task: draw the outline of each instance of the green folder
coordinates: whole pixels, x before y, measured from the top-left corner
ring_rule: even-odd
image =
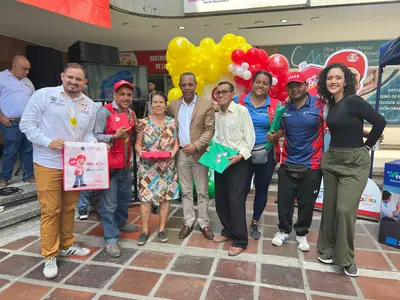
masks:
[[[238,154],[239,152],[230,148],[224,146],[217,142],[213,142],[210,146],[207,152],[204,153],[199,160],[199,163],[221,174],[223,173],[230,163],[229,157],[233,156]]]
[[[282,106],[278,108],[277,108],[272,122],[270,128],[269,132],[275,131],[276,133],[280,128],[281,122],[285,107],[286,106]],[[267,141],[265,145],[265,148],[268,149],[272,148],[274,144],[274,142],[271,142]]]

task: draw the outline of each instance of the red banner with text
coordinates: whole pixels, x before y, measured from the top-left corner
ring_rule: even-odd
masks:
[[[166,63],[167,65],[166,56],[166,50],[158,50],[156,51],[136,51],[134,52],[136,56],[137,60],[137,65],[142,66],[147,66],[147,72],[150,74],[154,73],[163,74],[167,74],[168,72],[166,69]]]
[[[27,4],[59,14],[84,22],[94,25],[109,28],[111,28],[111,21],[109,4],[109,0],[16,0],[18,1]]]

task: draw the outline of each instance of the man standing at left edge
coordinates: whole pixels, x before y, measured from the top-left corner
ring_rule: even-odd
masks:
[[[75,209],[79,196],[79,192],[67,192],[63,190],[63,178],[62,151],[65,142],[96,142],[93,132],[96,114],[96,108],[93,101],[86,96],[82,92],[87,82],[85,69],[78,63],[68,63],[61,74],[62,86],[40,89],[32,95],[22,116],[20,124],[21,130],[33,144],[33,158],[38,197],[41,208],[41,238],[42,254],[45,258],[44,275],[48,279],[57,277],[58,271],[56,256],[67,256],[71,255],[86,256],[90,254],[90,250],[79,246],[75,243],[76,239],[73,234]]]
[[[14,166],[19,154],[20,154],[21,165],[24,173],[23,178],[24,182],[35,183],[34,176],[32,152],[32,144],[20,130],[19,125],[21,117],[30,97],[35,90],[31,82],[27,77],[30,69],[30,63],[24,56],[18,55],[13,58],[11,71],[5,70],[0,73],[0,126],[2,134],[4,138],[4,146],[0,177],[0,188],[6,188],[9,182],[12,178]]]

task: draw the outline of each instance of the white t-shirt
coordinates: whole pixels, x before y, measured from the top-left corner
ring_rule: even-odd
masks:
[[[47,147],[53,139],[62,139],[67,142],[79,141],[80,142],[96,142],[93,131],[97,109],[93,101],[82,93],[76,99],[70,99],[64,91],[63,86],[57,87],[43,88],[34,93],[27,104],[21,119],[20,125],[20,129],[33,144],[33,159],[35,163],[45,167],[57,169],[62,169],[62,151],[51,150]],[[77,125],[75,128],[71,126],[70,121],[71,117],[75,117],[77,121]]]
[[[389,206],[389,205],[383,202],[382,201],[381,214],[382,216],[380,217],[391,217],[392,219],[393,215],[393,211]]]

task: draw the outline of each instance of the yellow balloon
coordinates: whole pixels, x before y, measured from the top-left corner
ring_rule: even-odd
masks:
[[[168,51],[166,53],[166,59],[168,63],[174,63],[175,61],[176,60],[172,58]]]
[[[226,73],[230,73],[229,69],[228,71],[228,66],[233,63],[231,59],[231,53],[227,53],[221,57],[220,66],[220,71],[222,74]]]
[[[211,82],[217,81],[220,78],[221,74],[221,70],[220,65],[215,63],[211,63],[208,67],[208,70],[206,79]]]
[[[175,88],[179,88],[179,84],[180,76],[172,76],[172,81]]]
[[[204,90],[204,81],[200,81],[198,80],[196,88],[196,93],[201,96],[203,94]]]
[[[224,46],[229,48],[234,46],[234,45],[238,43],[238,39],[235,34],[229,33],[225,35],[224,35],[221,40],[221,44]]]
[[[215,46],[215,41],[211,38],[204,38],[200,43],[199,47],[205,50],[206,52],[211,53],[212,53],[213,49],[214,44]]]
[[[248,43],[247,42],[245,38],[241,36],[237,36],[238,42],[240,44]]]
[[[215,57],[219,58],[221,55],[221,44],[219,43],[214,45],[213,44],[212,51],[212,56]]]
[[[250,44],[246,43],[247,44],[243,44],[240,49],[242,50],[246,53],[248,50],[252,48],[252,46]]]
[[[190,48],[190,43],[188,39],[184,37],[174,37],[169,43],[168,48],[168,52],[171,57],[176,59],[185,57],[189,52]]]
[[[168,93],[168,103],[173,100],[178,99],[183,96],[181,89],[179,88],[175,88],[171,89]]]
[[[192,43],[190,43],[190,47],[191,49],[197,47]]]

